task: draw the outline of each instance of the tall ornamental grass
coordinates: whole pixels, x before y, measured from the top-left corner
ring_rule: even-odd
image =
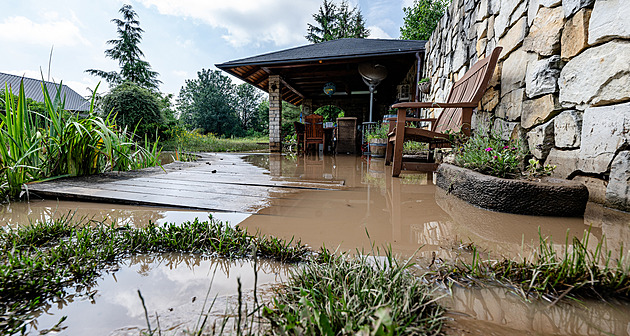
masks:
[[[125,129],[119,129],[115,123],[115,116],[111,114],[104,118],[96,115],[94,103],[96,97],[94,92],[87,116],[83,117],[65,110],[65,97],[61,97],[61,83],[52,98],[46,87],[42,82],[45,109],[43,113],[35,112],[28,109],[23,83],[21,83],[17,101],[14,101],[12,89],[5,84],[4,99],[6,110],[0,114],[0,194],[12,197],[18,197],[23,185],[28,182],[59,177],[88,175],[113,170],[123,171],[156,165],[160,150],[156,143],[152,145],[145,141],[146,148],[134,142],[135,135]]]

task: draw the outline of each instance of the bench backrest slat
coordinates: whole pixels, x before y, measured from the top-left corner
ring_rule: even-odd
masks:
[[[502,50],[500,46],[493,50],[491,55],[477,62],[466,72],[462,78],[455,82],[447,99],[447,103],[461,103],[478,104],[484,94],[488,84],[493,75],[499,56]],[[437,120],[433,125],[432,131],[443,133],[448,130],[458,132],[464,122],[462,119],[463,113],[463,108],[448,108],[443,110]]]

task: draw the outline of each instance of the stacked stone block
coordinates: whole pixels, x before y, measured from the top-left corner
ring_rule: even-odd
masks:
[[[282,109],[281,86],[281,80],[279,75],[269,75],[269,143],[271,152],[282,152],[281,124]]]
[[[533,155],[542,162],[558,166],[555,176],[582,181],[588,186],[593,200],[630,212],[630,5],[627,0],[453,0],[427,45],[425,75],[433,80],[430,98],[435,101],[445,101],[452,85],[477,60],[486,56],[498,45],[504,48],[492,81],[473,118],[473,129],[490,128],[506,139],[518,137],[528,145]]]

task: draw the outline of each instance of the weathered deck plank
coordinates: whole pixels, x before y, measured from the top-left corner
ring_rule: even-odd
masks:
[[[26,188],[32,197],[67,199],[116,203],[179,207],[217,211],[244,212],[255,212],[268,204],[272,198],[287,197],[302,190],[343,190],[344,181],[303,181],[272,176],[266,170],[244,162],[238,155],[225,155],[205,155],[200,161],[193,163],[176,163],[164,166],[164,170],[155,167],[143,170],[130,172],[115,172],[86,177],[69,178],[45,182],[29,184]]]

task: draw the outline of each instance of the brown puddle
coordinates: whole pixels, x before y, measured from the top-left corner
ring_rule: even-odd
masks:
[[[260,211],[258,215],[247,218],[238,226],[286,238],[295,237],[316,248],[324,244],[330,249],[353,250],[358,248],[370,252],[373,246],[390,246],[393,252],[407,258],[419,249],[418,256],[423,257],[434,251],[445,260],[459,254],[452,248],[460,242],[472,242],[495,257],[503,256],[513,258],[528,256],[538,244],[540,237],[551,238],[557,250],[564,248],[567,237],[588,235],[590,248],[594,249],[603,239],[614,255],[627,254],[629,248],[622,243],[630,241],[630,214],[614,211],[595,204],[589,204],[584,218],[537,217],[497,213],[478,208],[449,195],[433,185],[432,175],[419,173],[404,174],[399,178],[391,178],[383,160],[348,156],[299,158],[257,155],[246,158],[249,162],[267,168],[272,175],[290,176],[314,180],[345,180],[348,189],[343,191],[310,191],[292,195],[287,199],[273,199],[270,207]],[[446,296],[440,302],[450,309],[448,316],[455,320],[447,324],[447,334],[490,335],[630,335],[630,307],[629,303],[584,301],[580,304],[562,302],[552,306],[544,302],[524,302],[520,297],[504,288],[491,287],[480,289],[453,288],[453,296]]]
[[[32,200],[28,202],[19,202],[0,205],[0,227],[4,226],[15,227],[26,225],[32,222],[43,221],[60,218],[69,215],[78,220],[92,220],[121,225],[129,225],[137,227],[145,226],[150,222],[160,225],[167,223],[180,223],[196,219],[207,220],[209,215],[216,219],[235,225],[251,215],[241,213],[219,212],[195,211],[172,208],[165,208],[142,206],[130,206],[126,205],[84,202],[41,200]]]
[[[525,216],[495,213],[472,206],[435,188],[431,174],[408,173],[392,179],[382,160],[351,156],[299,157],[272,155],[252,155],[243,157],[245,161],[268,170],[272,176],[333,183],[344,181],[344,190],[306,190],[276,195],[269,200],[269,206],[255,214],[211,213],[215,218],[236,224],[250,231],[289,239],[294,237],[316,249],[323,245],[332,250],[338,248],[343,251],[364,250],[367,254],[374,248],[390,246],[394,253],[403,257],[413,256],[428,257],[434,252],[443,259],[452,258],[462,252],[453,248],[461,243],[472,242],[494,256],[516,258],[529,255],[539,240],[539,229],[543,237],[552,237],[556,248],[563,248],[566,237],[589,235],[589,247],[594,247],[606,237],[607,248],[617,256],[622,249],[626,255],[629,247],[622,247],[624,242],[630,241],[630,214],[611,210],[590,203],[584,218],[558,218]],[[172,333],[189,325],[191,316],[197,318],[202,307],[197,305],[207,291],[212,271],[217,264],[225,265],[216,274],[217,292],[233,295],[236,291],[235,273],[251,271],[251,266],[192,256],[174,256],[179,262],[145,256],[136,257],[117,272],[103,275],[96,288],[94,305],[88,296],[69,297],[71,303],[62,310],[54,306],[36,320],[40,330],[54,325],[62,315],[68,315],[66,334],[108,334],[116,328],[115,335],[136,334],[146,325],[136,289],[141,289],[150,313],[156,311]],[[630,309],[623,303],[586,302],[584,306],[563,303],[548,307],[549,303],[525,303],[517,296],[501,288],[467,289],[455,288],[452,296],[440,301],[450,308],[449,315],[455,319],[447,331],[452,334],[495,335],[510,333],[518,335],[590,335],[611,333],[617,335],[630,334]],[[150,220],[159,224],[191,220],[196,217],[207,218],[208,212],[70,202],[40,201],[13,204],[0,208],[0,218],[9,226],[22,225],[30,220],[46,219],[76,211],[75,217],[83,217],[141,226]],[[285,274],[281,267],[272,264],[267,283],[279,281],[275,273]],[[234,285],[230,290],[217,282],[219,278]],[[182,314],[167,310],[174,307]],[[192,303],[192,295],[197,297],[197,303]]]
[[[607,209],[595,204],[589,204],[584,218],[541,217],[506,214],[484,210],[466,203],[434,186],[432,174],[418,173],[403,173],[400,178],[392,178],[383,160],[352,156],[296,157],[268,155],[253,155],[244,158],[249,162],[268,169],[272,175],[291,177],[315,181],[344,180],[347,189],[340,191],[319,190],[295,193],[285,198],[271,199],[269,207],[246,219],[238,225],[252,231],[258,230],[263,233],[287,238],[296,237],[316,249],[324,244],[331,249],[339,247],[345,251],[359,248],[369,252],[373,244],[379,248],[389,244],[394,252],[404,257],[410,256],[421,247],[420,254],[436,251],[443,257],[448,257],[452,247],[459,243],[474,242],[477,246],[498,256],[515,257],[529,254],[539,241],[539,229],[543,237],[551,237],[556,247],[563,247],[567,237],[589,235],[589,246],[595,247],[605,236],[607,245],[614,255],[618,255],[624,241],[630,241],[630,214]],[[629,251],[626,245],[624,253]]]
[[[519,297],[501,288],[494,287],[466,289],[457,287],[453,291],[453,295],[442,299],[441,303],[448,308],[447,316],[455,320],[446,324],[446,333],[452,335],[584,335],[630,335],[630,304],[626,302],[619,302],[585,301],[581,303],[565,301],[553,305],[547,302],[536,301],[532,302],[525,302]]]
[[[194,331],[202,312],[208,312],[211,302],[217,297],[210,313],[210,321],[216,320],[220,323],[226,312],[230,314],[237,307],[234,296],[237,292],[237,278],[241,279],[243,292],[248,300],[247,304],[250,309],[253,305],[252,293],[254,286],[254,264],[250,261],[228,261],[223,259],[184,254],[165,254],[156,256],[139,255],[118,265],[116,271],[104,273],[97,281],[93,288],[85,288],[75,295],[71,294],[43,308],[36,320],[29,327],[29,334],[37,334],[55,325],[64,316],[68,317],[61,325],[61,335],[141,335],[148,330],[143,307],[137,291],[140,290],[149,313],[149,318],[152,328],[157,327],[157,314],[162,332],[166,335],[186,335],[186,331]],[[281,282],[286,276],[288,266],[266,261],[257,263],[258,276],[257,285],[259,301],[261,295],[269,295],[270,286]]]

